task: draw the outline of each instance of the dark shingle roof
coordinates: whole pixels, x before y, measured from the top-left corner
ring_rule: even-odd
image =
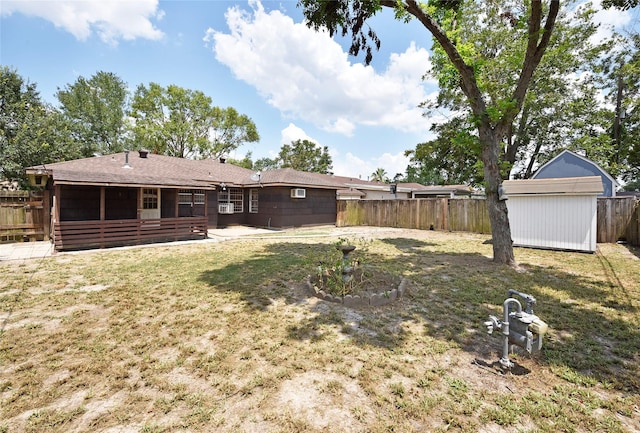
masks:
[[[43,169],[57,183],[95,185],[152,186],[186,188],[214,188],[224,182],[228,186],[282,186],[311,187],[341,190],[352,188],[375,190],[385,190],[389,188],[388,184],[349,177],[299,171],[289,168],[266,170],[260,173],[260,179],[256,179],[252,170],[210,159],[194,160],[154,154],[149,153],[145,159],[139,153],[132,151],[128,155],[124,152],[110,155],[94,157],[30,167],[26,171],[33,174]]]

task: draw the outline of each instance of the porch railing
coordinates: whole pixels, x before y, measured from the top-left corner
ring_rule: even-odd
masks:
[[[101,221],[66,221],[54,223],[54,245],[56,250],[100,248],[182,240],[203,239],[207,237],[207,231],[208,221],[207,217],[181,217],[179,218],[144,219],[109,220]]]

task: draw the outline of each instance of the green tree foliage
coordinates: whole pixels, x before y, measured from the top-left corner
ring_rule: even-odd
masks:
[[[61,104],[60,109],[64,116],[70,121],[74,138],[82,144],[82,152],[84,156],[90,156],[95,153],[104,154],[119,152],[123,150],[125,146],[126,133],[125,116],[128,92],[126,83],[115,74],[99,71],[90,78],[79,77],[74,84],[68,85],[63,89],[58,89],[56,95]]]
[[[389,183],[389,179],[387,175],[387,172],[382,168],[378,168],[371,174],[370,179],[371,181],[378,182]]]
[[[407,21],[416,18],[430,33],[447,58],[450,66],[440,80],[455,80],[465,97],[465,105],[469,108],[478,131],[480,151],[476,156],[483,161],[485,189],[492,230],[494,261],[515,265],[506,203],[498,199],[498,189],[502,181],[500,156],[503,140],[514,119],[521,110],[532,77],[546,50],[553,31],[560,6],[559,0],[527,2],[527,8],[519,13],[514,2],[492,2],[500,5],[496,13],[506,19],[486,24],[486,32],[502,34],[502,27],[511,29],[511,39],[523,42],[512,47],[517,51],[506,53],[496,52],[492,58],[482,58],[475,40],[467,37],[466,29],[459,26],[459,19],[464,16],[464,8],[472,6],[472,1],[443,1],[423,3],[411,0],[364,0],[352,1],[344,0],[328,2],[309,0],[301,0],[297,3],[302,7],[309,26],[316,29],[326,28],[332,36],[339,31],[352,37],[352,54],[356,54],[363,48],[366,52],[365,62],[369,63],[371,59],[370,45],[378,47],[380,42],[376,34],[365,24],[366,20],[384,8],[393,9],[397,18]],[[488,90],[497,87],[503,88],[500,99],[488,99]],[[492,81],[482,80],[483,76],[490,76]]]
[[[610,154],[604,166],[615,176],[620,176],[626,181],[632,181],[640,179],[640,34],[635,33],[621,39],[617,45],[620,49],[616,54],[605,58],[602,64],[602,72],[599,76],[602,80],[602,87],[607,96],[607,100],[613,109],[610,114],[607,132],[603,141],[607,138],[610,139]]]
[[[295,140],[289,145],[286,144],[282,146],[277,158],[277,166],[280,168],[291,168],[301,171],[329,174],[332,169],[332,160],[328,150],[327,146],[321,147],[315,143],[305,139],[306,140]]]
[[[473,125],[469,117],[458,116],[443,124],[436,124],[431,128],[436,138],[430,141],[418,144],[415,149],[406,151],[404,155],[410,157],[410,163],[407,169],[407,177],[410,182],[416,182],[426,185],[468,184],[478,187],[482,185],[483,181],[482,163],[478,160],[477,156],[480,145]]]
[[[505,131],[500,157],[502,178],[508,178],[510,173],[517,178],[529,178],[536,168],[565,148],[576,150],[583,146],[590,148],[598,145],[596,130],[606,128],[607,116],[605,110],[598,108],[598,89],[594,85],[593,62],[612,48],[612,40],[594,46],[588,41],[598,28],[592,23],[593,9],[584,8],[567,16],[560,14],[545,55],[532,76],[529,90],[522,104],[522,109]],[[440,80],[441,91],[435,108],[451,110],[454,114],[447,123],[431,128],[438,137],[427,143],[419,144],[414,152],[410,152],[413,172],[423,172],[432,170],[440,181],[479,185],[483,180],[482,165],[477,157],[481,150],[477,130],[474,126],[474,115],[470,109],[464,109],[465,96],[458,85],[457,74],[442,49],[436,49],[432,73]],[[509,82],[509,77],[517,76],[518,58],[511,57],[518,52],[517,46],[526,44],[523,34],[516,40],[513,29],[523,25],[522,18],[511,11],[499,12],[496,2],[476,2],[463,9],[464,13],[457,14],[457,26],[465,29],[465,39],[474,41],[473,51],[477,62],[484,65],[491,61],[491,66],[479,68],[476,74],[488,100],[507,100],[508,96],[502,83]],[[480,24],[476,16],[488,16]],[[505,53],[503,59],[495,53]],[[493,31],[487,32],[487,24]]]
[[[602,3],[603,7],[608,8],[615,7],[624,10],[630,9],[635,7],[639,5],[640,3],[638,0],[603,0]]]
[[[226,163],[232,164],[238,166],[249,169],[253,169],[254,168],[254,164],[252,160],[252,153],[248,152],[243,159],[239,159],[229,158],[226,159]]]
[[[44,104],[41,100],[35,84],[26,82],[16,71],[6,67],[1,67],[0,72],[0,178],[12,180],[19,180],[23,187],[27,187],[27,180],[23,170],[26,167],[77,158],[81,156],[78,144],[71,137],[71,126],[63,116],[53,108]]]
[[[139,85],[134,94],[130,115],[135,119],[134,134],[136,144],[156,153],[179,157],[218,158],[248,142],[257,142],[259,138],[256,126],[248,116],[239,114],[234,108],[222,108],[213,106],[211,98],[199,91],[189,90],[172,84],[165,88],[152,82],[149,86]]]
[[[275,169],[279,168],[279,160],[276,158],[270,159],[272,158],[265,157],[263,158],[258,158],[253,165],[253,169],[262,171],[271,169]]]

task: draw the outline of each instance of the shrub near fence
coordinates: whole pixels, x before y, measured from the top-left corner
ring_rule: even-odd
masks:
[[[395,227],[412,229],[456,231],[490,234],[491,230],[486,201],[482,199],[459,199],[438,198],[430,199],[338,201],[336,226],[350,226],[365,225],[387,227]],[[637,200],[632,197],[598,198],[597,243],[613,243],[623,239],[633,245],[640,245],[640,207]]]

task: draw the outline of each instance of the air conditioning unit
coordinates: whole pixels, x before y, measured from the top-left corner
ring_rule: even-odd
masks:
[[[233,214],[234,212],[234,207],[233,203],[225,203],[223,204],[219,204],[218,207],[218,213],[221,214]]]
[[[291,189],[291,195],[290,193],[291,198],[306,198],[306,190],[302,188],[295,188]]]

